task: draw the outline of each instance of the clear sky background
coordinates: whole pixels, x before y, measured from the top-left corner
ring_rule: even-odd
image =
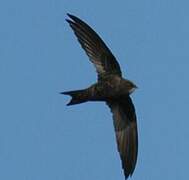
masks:
[[[121,66],[124,76],[136,83],[139,88],[132,96],[137,111],[139,135],[139,153],[137,165],[132,180],[184,180],[188,179],[189,145],[188,141],[189,133],[189,94],[189,10],[189,0],[160,0],[156,1],[146,0],[105,1],[99,0],[92,1],[86,0],[80,1],[68,0],[0,0],[0,170],[0,180],[73,180],[77,179],[86,180],[120,180],[124,179],[120,161],[116,146],[111,113],[104,103],[90,103],[69,107],[65,106],[69,98],[58,93],[62,91],[84,88],[96,81],[95,69],[88,59],[65,20],[67,11],[81,18],[91,25],[102,37],[117,58]]]

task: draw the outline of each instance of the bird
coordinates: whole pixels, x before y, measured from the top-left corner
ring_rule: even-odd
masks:
[[[137,119],[134,105],[130,96],[137,87],[133,82],[129,80],[122,77],[122,73],[118,62],[115,57],[107,46],[98,34],[85,22],[79,18],[71,14],[67,13],[68,18],[66,20],[76,36],[77,39],[87,55],[89,59],[95,67],[97,74],[97,82],[88,87],[84,89],[69,91],[61,92],[61,94],[68,95],[72,98],[67,105],[69,106],[87,102],[90,101],[98,101],[105,102],[109,107],[113,115],[113,124],[115,132],[115,138],[117,142],[117,147],[120,157],[121,161],[121,165],[124,173],[125,179],[132,176],[136,165],[137,160],[138,148],[138,142]]]

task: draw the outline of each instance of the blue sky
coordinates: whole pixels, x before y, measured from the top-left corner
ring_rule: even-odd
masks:
[[[118,154],[113,130],[112,115],[104,103],[90,103],[69,107],[65,106],[69,99],[65,96],[61,96],[59,92],[87,87],[96,80],[96,74],[94,68],[81,48],[69,26],[64,20],[67,12],[78,16],[90,24],[100,35],[110,48],[120,63],[124,76],[134,81],[140,87],[132,96],[137,111],[139,135],[139,153],[137,166],[133,175],[132,180],[157,180],[161,178],[170,180],[188,179],[189,145],[188,141],[189,133],[188,129],[189,85],[188,81],[189,73],[189,53],[188,49],[189,37],[189,13],[188,8],[189,4],[188,0],[165,0],[153,1],[149,0],[103,1],[98,0],[94,1],[52,0],[35,0],[31,1],[23,0],[0,0],[0,80],[1,84],[0,103],[0,180],[69,180],[80,179],[85,180],[124,179]]]

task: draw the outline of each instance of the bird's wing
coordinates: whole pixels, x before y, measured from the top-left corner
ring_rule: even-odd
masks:
[[[113,114],[113,119],[116,136],[117,144],[118,149],[122,163],[122,167],[124,171],[125,177],[127,180],[128,176],[131,176],[135,168],[136,163],[137,159],[138,147],[138,141],[137,126],[135,110],[134,106],[130,97],[128,96],[129,97],[125,97],[120,100],[116,101],[107,102],[108,106],[110,107]]]
[[[69,24],[73,30],[75,34],[83,49],[84,49],[90,60],[94,65],[98,74],[98,78],[99,80],[106,76],[107,75],[111,74],[115,74],[121,76],[121,72],[120,67],[114,56],[106,45],[96,32],[84,22],[80,19],[72,15],[68,14],[68,16],[71,18],[66,20]]]

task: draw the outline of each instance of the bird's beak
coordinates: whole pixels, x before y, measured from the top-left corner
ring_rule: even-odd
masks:
[[[136,89],[138,89],[138,86],[135,86]]]

